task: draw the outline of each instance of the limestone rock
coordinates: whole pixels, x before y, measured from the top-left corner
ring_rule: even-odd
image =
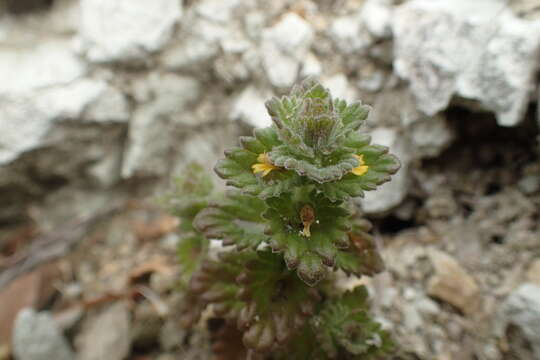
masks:
[[[478,310],[481,303],[480,294],[480,290],[476,282],[456,260],[448,254],[432,248],[429,252],[430,259],[435,270],[435,274],[429,279],[427,290],[429,295],[442,300],[454,306],[467,315],[473,314]]]
[[[391,26],[392,16],[392,11],[393,9],[391,0],[368,0],[363,6],[360,14],[360,18],[370,33],[379,38],[387,38],[391,36],[392,32]]]
[[[188,104],[195,102],[200,96],[200,84],[194,78],[170,74],[161,74],[153,73],[147,78],[141,79],[136,97],[145,104],[138,107],[135,111],[129,128],[127,145],[122,166],[122,177],[127,178],[135,175],[148,176],[163,175],[170,166],[170,150],[175,140],[174,131],[183,120],[185,108]]]
[[[409,183],[408,172],[409,164],[411,157],[409,153],[408,146],[394,128],[382,127],[375,129],[371,134],[373,143],[390,147],[390,152],[398,157],[401,163],[401,168],[396,174],[392,176],[392,181],[386,183],[378,187],[376,191],[367,191],[364,198],[360,200],[361,207],[366,214],[379,214],[389,210],[401,203],[407,194]]]
[[[277,87],[289,87],[296,81],[300,66],[300,62],[308,51],[314,38],[314,31],[310,24],[295,13],[290,12],[284,15],[280,22],[271,27],[263,31],[262,49],[263,57],[263,66],[271,83]]]
[[[178,22],[182,15],[181,1],[173,0],[140,1],[122,0],[112,1],[104,0],[81,0],[81,23],[80,27],[81,47],[90,61],[97,62],[107,62],[126,61],[142,59],[151,53],[161,50],[171,37],[176,23]]]
[[[518,18],[498,0],[481,0],[477,1],[459,0],[452,1],[438,0],[414,0],[406,3],[395,10],[393,24],[395,60],[394,67],[397,74],[410,82],[410,87],[415,96],[419,108],[428,115],[432,115],[446,108],[454,95],[467,99],[475,100],[486,109],[495,112],[499,125],[506,126],[513,126],[520,122],[526,109],[537,63],[537,56],[540,45],[540,21],[527,21]]]
[[[66,340],[58,328],[54,320],[50,314],[46,312],[37,313],[33,310],[28,308],[19,312],[15,324],[13,340],[13,352],[17,360],[39,360],[43,359],[70,360],[76,359],[73,353]]]
[[[230,117],[234,120],[239,119],[252,126],[257,127],[267,127],[272,123],[265,106],[265,101],[270,98],[269,94],[263,94],[253,86],[249,86],[241,92],[234,104]]]
[[[502,305],[499,314],[499,320],[497,324],[497,330],[500,336],[507,335],[511,328],[514,327],[514,332],[516,332],[530,344],[534,353],[535,358],[540,358],[540,286],[529,283],[525,283],[512,293],[509,296]],[[512,352],[512,346],[510,345]]]
[[[126,304],[122,302],[117,302],[103,310],[94,317],[88,319],[81,332],[76,340],[78,347],[78,360],[122,360],[126,358],[129,352],[130,346],[130,315]]]
[[[362,21],[358,15],[348,15],[335,19],[330,26],[329,34],[335,45],[339,51],[345,54],[349,54],[365,52],[373,42],[372,36],[366,31],[362,25]]]

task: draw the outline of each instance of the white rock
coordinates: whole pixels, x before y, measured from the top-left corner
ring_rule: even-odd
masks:
[[[226,24],[230,22],[232,18],[234,10],[241,4],[241,0],[206,0],[201,2],[197,6],[195,10],[198,15],[203,17],[211,21],[216,22],[222,23]]]
[[[80,31],[82,48],[89,60],[96,62],[128,61],[135,59],[142,59],[150,53],[160,50],[171,38],[175,25],[182,16],[181,1],[175,0],[160,0],[146,1],[118,0],[114,1],[104,0],[81,0],[81,20]]]
[[[447,148],[454,138],[454,133],[447,123],[445,119],[442,115],[438,114],[432,117],[426,117],[413,123],[410,127],[409,134],[412,142],[416,149],[415,153],[415,157],[419,158],[434,157],[439,155],[443,150]]]
[[[330,90],[333,98],[338,98],[343,99],[347,101],[353,101],[357,100],[356,94],[353,88],[350,86],[346,76],[342,73],[339,73],[332,76],[321,79],[321,83]]]
[[[70,50],[70,46],[68,41],[46,41],[33,48],[24,48],[19,50],[15,50],[11,48],[0,48],[0,77],[2,80],[0,83],[0,95],[26,92],[46,87],[67,84],[83,75],[86,71],[86,67]]]
[[[185,107],[199,98],[201,89],[199,82],[192,78],[178,75],[152,73],[147,77],[141,79],[137,85],[139,93],[146,93],[138,96],[146,102],[136,109],[129,126],[128,137],[122,168],[122,177],[127,178],[136,174],[141,175],[162,175],[170,166],[167,157],[175,141],[172,131],[182,122],[183,116],[191,116],[185,114]],[[148,102],[145,96],[152,100]]]
[[[411,89],[415,96],[419,108],[428,115],[432,115],[446,108],[454,95],[476,100],[485,108],[494,112],[500,125],[505,126],[513,126],[520,122],[526,109],[537,63],[537,56],[540,45],[540,21],[527,21],[518,18],[498,0],[480,0],[476,1],[462,0],[447,1],[443,0],[412,0],[396,9],[394,13],[393,30],[395,41],[395,53],[394,68],[397,74],[410,82]]]
[[[267,112],[264,102],[270,98],[270,94],[261,92],[253,86],[246,87],[235,101],[230,115],[231,119],[244,121],[246,123],[257,128],[270,126],[272,122],[270,117]]]
[[[350,54],[358,52],[366,51],[373,42],[371,35],[362,26],[362,22],[358,15],[351,15],[338,18],[334,20],[330,27],[329,34],[338,49],[345,54]]]
[[[508,325],[516,326],[520,329],[522,334],[532,347],[536,358],[540,358],[540,286],[530,283],[525,283],[512,293],[503,304],[499,313],[499,319],[496,329],[500,336],[504,334]]]
[[[213,41],[206,41],[205,39],[191,36],[183,41],[175,44],[165,50],[162,56],[162,62],[165,67],[170,70],[180,70],[204,64],[215,57],[219,51],[219,46],[217,42]]]
[[[129,105],[125,95],[119,90],[107,84],[103,89],[95,100],[86,107],[83,116],[83,120],[95,122],[128,122],[130,115]]]
[[[318,58],[312,53],[310,51],[304,58],[302,65],[301,76],[305,78],[311,76],[315,77],[319,77],[321,75],[322,71],[322,65]]]
[[[392,2],[389,0],[367,0],[362,8],[360,17],[368,30],[375,36],[379,38],[387,38],[391,36],[392,32],[391,26],[392,14]]]
[[[409,149],[403,139],[403,137],[399,135],[395,129],[382,127],[376,129],[371,133],[372,139],[372,143],[383,145],[389,147],[391,153],[398,157],[401,163],[401,168],[396,174],[392,176],[392,180],[382,185],[375,191],[369,191],[365,193],[365,197],[360,200],[361,208],[368,214],[379,214],[391,209],[401,203],[407,194],[409,183],[408,171],[410,159]]]
[[[310,24],[308,23],[295,13],[287,13],[276,25],[263,31],[263,38],[261,51],[263,55],[263,66],[271,83],[277,87],[291,87],[296,80],[300,68],[300,64],[310,47],[314,37],[314,31]]]
[[[297,78],[300,66],[300,62],[297,60],[289,56],[282,53],[274,43],[264,43],[261,50],[263,54],[262,62],[268,78],[273,85],[280,88],[287,88],[292,86],[295,82]]]
[[[20,311],[16,319],[14,329],[12,342],[14,355],[17,360],[40,360],[44,359],[67,360],[76,359],[73,352],[50,314],[46,312],[37,313],[31,309],[25,309]]]
[[[284,15],[280,22],[265,31],[263,35],[265,40],[273,42],[281,51],[298,59],[305,54],[310,47],[314,37],[314,31],[310,24],[298,15],[295,13],[291,12]]]

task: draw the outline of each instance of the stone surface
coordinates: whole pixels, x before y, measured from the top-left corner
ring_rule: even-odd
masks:
[[[454,95],[478,101],[483,107],[495,113],[499,124],[503,126],[512,126],[518,124],[522,119],[529,100],[529,96],[537,63],[536,57],[540,43],[540,22],[532,22],[516,18],[512,12],[495,0],[484,0],[471,2],[467,0],[446,1],[442,0],[413,0],[396,9],[392,25],[395,41],[394,48],[395,52],[394,67],[397,74],[410,82],[410,87],[416,98],[419,109],[429,115],[433,115],[446,108]]]
[[[499,333],[502,336],[509,331],[510,326],[518,327],[521,336],[530,344],[536,358],[540,358],[540,286],[526,282],[513,292],[506,300],[501,307],[499,315],[500,319],[497,325]],[[511,349],[514,351],[517,349]]]
[[[380,127],[371,132],[372,139],[372,143],[380,144],[390,148],[390,152],[398,157],[401,163],[401,167],[397,174],[392,176],[392,181],[384,184],[377,188],[377,191],[370,192],[366,192],[364,198],[360,200],[361,207],[366,214],[379,214],[389,210],[395,207],[401,203],[407,194],[409,183],[408,171],[410,158],[408,147],[398,133],[395,128]]]
[[[149,176],[162,174],[170,168],[170,163],[168,155],[172,149],[175,128],[177,132],[184,119],[184,112],[187,105],[197,100],[200,94],[200,84],[194,78],[176,75],[153,73],[140,81],[137,97],[144,104],[135,110],[130,126],[122,167],[122,177],[127,178],[134,175]]]
[[[335,19],[332,23],[329,30],[329,34],[335,45],[339,51],[345,54],[359,53],[366,52],[368,48],[373,42],[371,35],[363,28],[361,18],[357,15],[348,15]]]
[[[13,351],[14,355],[17,360],[40,360],[44,359],[67,360],[74,360],[75,356],[64,337],[58,328],[54,320],[50,314],[46,312],[37,313],[33,310],[28,308],[21,311],[17,317],[14,328],[13,343]]]
[[[480,290],[474,278],[452,257],[448,254],[438,250],[431,249],[429,256],[435,271],[434,275],[430,278],[427,286],[427,290],[429,295],[442,300],[454,306],[466,314],[473,314],[478,310],[481,303],[480,294]]]
[[[271,27],[264,30],[261,50],[264,55],[262,59],[263,66],[271,83],[277,87],[289,87],[296,81],[300,66],[300,62],[306,54],[310,47],[314,37],[314,31],[309,23],[294,13],[288,13],[283,16],[280,22]]]
[[[263,94],[253,86],[249,86],[241,92],[234,103],[230,117],[234,120],[240,120],[256,128],[269,126],[272,122],[271,119],[266,110],[265,103],[271,96],[267,93]]]
[[[361,11],[360,18],[365,25],[369,32],[378,38],[389,38],[392,34],[392,18],[393,8],[391,0],[367,0],[363,6]]]
[[[83,327],[82,331],[76,340],[78,351],[78,360],[122,360],[126,358],[130,349],[130,315],[126,304],[122,302],[117,302],[104,309],[97,315],[87,320]]]
[[[180,20],[182,14],[181,1],[173,0],[159,0],[148,2],[140,1],[120,0],[112,2],[105,0],[81,0],[81,22],[80,26],[81,48],[89,60],[95,62],[103,62],[126,61],[137,59],[144,59],[148,54],[162,49],[172,36],[175,24]]]

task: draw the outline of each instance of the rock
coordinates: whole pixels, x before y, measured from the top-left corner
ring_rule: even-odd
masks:
[[[529,174],[531,175],[526,175],[521,179],[519,181],[517,185],[524,194],[530,195],[540,190],[540,176],[535,174]]]
[[[467,315],[471,315],[478,311],[480,304],[480,290],[476,282],[456,260],[447,253],[434,249],[430,249],[429,256],[435,271],[434,275],[430,278],[427,287],[427,291],[429,295],[442,300],[454,306]]]
[[[514,126],[521,121],[529,101],[529,94],[537,64],[536,58],[540,44],[540,21],[527,21],[515,17],[512,12],[496,0],[469,1],[465,0],[448,1],[414,0],[406,3],[395,10],[393,24],[395,58],[394,63],[395,72],[401,77],[409,81],[411,90],[414,94],[419,108],[428,115],[433,115],[447,107],[453,96],[457,95],[463,98],[476,100],[486,109],[494,112],[500,126]]]
[[[360,78],[357,84],[360,89],[370,92],[376,92],[380,91],[383,87],[386,79],[386,75],[384,71],[377,69],[372,65],[368,66],[361,69]]]
[[[170,166],[168,155],[175,140],[173,130],[193,116],[185,113],[185,107],[199,98],[200,92],[200,84],[194,78],[170,74],[161,74],[153,73],[147,78],[141,79],[136,97],[145,104],[135,110],[130,126],[121,174],[124,179],[135,175],[142,176],[152,176],[164,174]]]
[[[507,297],[501,307],[498,314],[498,321],[496,325],[496,330],[499,336],[513,336],[508,332],[514,332],[514,336],[522,337],[531,347],[534,353],[535,358],[540,358],[540,286],[529,283],[525,283]],[[510,343],[510,351],[519,351],[522,349],[514,349]]]
[[[343,99],[350,102],[357,101],[357,97],[355,92],[353,88],[349,84],[346,76],[342,73],[338,73],[330,77],[326,77],[321,79],[321,83],[331,91],[332,97],[337,98]]]
[[[191,36],[190,37],[167,48],[164,52],[161,59],[162,63],[167,70],[182,70],[200,67],[206,65],[219,54],[219,46],[217,42],[213,41],[207,41],[203,38]]]
[[[17,360],[39,360],[44,359],[67,360],[75,359],[74,353],[69,346],[66,340],[60,331],[51,315],[47,312],[42,312],[38,313],[28,308],[21,311],[17,317],[15,324],[13,339],[13,351],[14,355]]]
[[[33,90],[42,89],[52,86],[65,85],[82,76],[86,71],[86,67],[83,62],[79,60],[71,50],[69,41],[63,40],[50,40],[48,41],[43,41],[38,45],[34,47],[22,47],[16,50],[5,47],[0,47],[0,76],[3,80],[0,84],[0,95],[27,93]]]
[[[270,94],[263,94],[253,86],[249,86],[244,89],[235,101],[230,116],[230,118],[234,120],[240,120],[256,128],[265,127],[269,126],[272,122],[270,117],[267,112],[264,102],[270,98]]]
[[[314,31],[309,23],[296,14],[291,12],[284,15],[280,22],[279,22],[272,27],[264,30],[261,50],[263,55],[262,60],[263,66],[270,81],[275,87],[291,87],[296,80],[300,68],[300,64],[310,47],[314,37]]]
[[[401,163],[401,169],[393,176],[391,181],[380,186],[376,191],[370,192],[366,192],[364,198],[359,200],[363,211],[367,214],[379,214],[389,210],[399,205],[403,200],[407,193],[409,184],[408,171],[410,157],[408,148],[403,139],[394,128],[380,127],[371,132],[372,139],[372,143],[388,146],[391,153],[398,157]]]
[[[314,54],[310,52],[305,57],[303,61],[302,66],[301,75],[303,78],[311,76],[318,77],[321,75],[322,71],[322,65],[318,59]]]
[[[437,156],[450,145],[454,138],[454,133],[447,123],[445,118],[442,114],[438,114],[432,117],[423,117],[410,125],[409,134],[411,141],[415,148],[415,157],[420,158],[428,158]]]
[[[87,318],[83,327],[76,340],[79,355],[77,360],[122,360],[126,358],[130,349],[130,317],[127,305],[123,302],[117,302],[106,308],[94,316]]]
[[[369,47],[373,42],[373,39],[369,33],[363,29],[361,20],[358,15],[349,15],[338,18],[332,22],[329,32],[330,37],[339,51],[346,55],[349,54],[366,52]]]
[[[226,24],[231,22],[234,10],[241,4],[241,0],[204,0],[197,5],[195,10],[198,15],[211,21]]]
[[[527,280],[532,283],[534,283],[540,286],[540,258],[536,258],[530,265],[527,271]]]
[[[159,0],[147,2],[143,1],[118,0],[113,2],[105,0],[81,0],[81,23],[80,28],[81,48],[91,62],[110,62],[138,60],[144,59],[148,54],[161,50],[171,38],[175,25],[182,16],[181,1],[173,0]]]
[[[392,19],[392,0],[368,0],[363,6],[360,14],[360,18],[371,34],[378,38],[384,39],[391,37],[392,33],[391,23]]]

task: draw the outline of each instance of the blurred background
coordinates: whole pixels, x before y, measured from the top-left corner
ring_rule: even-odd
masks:
[[[210,170],[225,148],[235,145],[238,137],[271,123],[263,104],[270,96],[286,94],[292,85],[306,76],[318,77],[334,96],[370,104],[373,108],[364,129],[401,159],[402,168],[392,181],[359,202],[380,241],[388,271],[368,281],[375,312],[410,359],[540,359],[540,181],[538,100],[539,96],[540,0],[81,0],[0,0],[0,359],[116,360],[127,359],[211,359],[207,329],[189,333],[179,327],[176,312],[183,293],[174,290],[179,275],[175,252],[182,235],[175,232],[178,221],[160,208],[160,200],[187,163],[195,160]]]

